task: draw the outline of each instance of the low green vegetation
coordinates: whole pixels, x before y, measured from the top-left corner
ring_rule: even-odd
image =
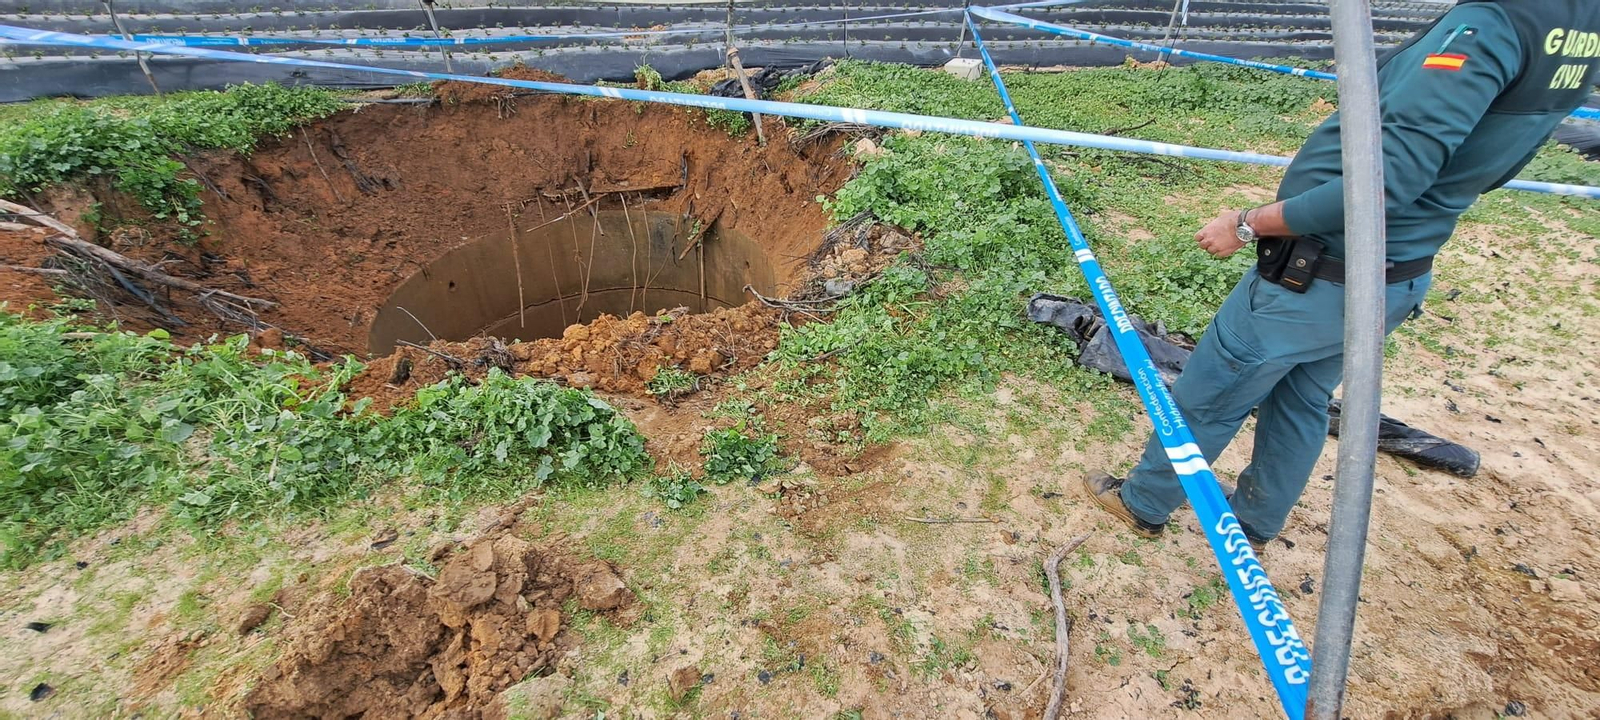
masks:
[[[698,377],[692,373],[673,366],[665,366],[658,369],[655,375],[646,385],[647,392],[655,397],[671,400],[694,391],[698,386]]]
[[[160,331],[142,335],[80,327],[65,318],[34,322],[0,311],[0,566],[16,567],[53,552],[67,537],[128,517],[140,507],[163,502],[177,521],[199,527],[274,512],[310,510],[363,495],[391,477],[414,477],[421,491],[445,498],[503,498],[545,484],[593,486],[637,472],[647,464],[642,440],[631,423],[591,394],[532,379],[514,379],[495,370],[477,384],[458,376],[418,392],[415,400],[385,417],[369,409],[370,400],[351,402],[341,388],[361,367],[352,361],[319,368],[295,353],[251,352],[243,336],[184,349],[172,345]]]
[[[705,457],[705,477],[710,483],[725,484],[740,480],[757,480],[779,468],[778,436],[774,433],[761,433],[742,420],[736,427],[706,432],[700,453]]]
[[[1156,626],[1146,623],[1142,629],[1136,624],[1130,624],[1128,628],[1128,636],[1135,648],[1140,650],[1150,657],[1157,658],[1162,656],[1166,648],[1166,640],[1164,635]]]
[[[1070,366],[1074,349],[1056,330],[1032,324],[1023,314],[1024,302],[1035,291],[1089,298],[1070,249],[1025,151],[1014,142],[898,132],[879,141],[885,152],[868,156],[859,174],[831,198],[819,198],[839,221],[863,213],[923,234],[924,250],[887,270],[841,306],[832,321],[789,330],[775,356],[803,375],[811,396],[829,395],[836,410],[860,413],[870,440],[924,430],[938,420],[927,399],[948,388],[981,390],[1002,373],[1015,373],[1054,383],[1073,398],[1112,410],[1120,395],[1106,393],[1104,378]],[[1277,168],[1184,160],[1040,145],[1056,183],[1129,310],[1196,337],[1252,260],[1245,252],[1220,262],[1196,247],[1191,235],[1218,211],[1263,203],[1282,174]],[[1290,155],[1336,103],[1336,85],[1215,64],[1156,70],[1131,67],[1096,68],[1060,73],[1006,73],[1007,84],[1025,122],[1042,127],[1128,135],[1152,140]],[[1006,116],[992,85],[907,66],[845,61],[795,98],[806,102],[988,120]],[[1563,182],[1600,183],[1598,166],[1552,146],[1531,165],[1524,176]],[[1583,201],[1518,193],[1516,201],[1548,210]],[[835,360],[824,370],[805,360],[826,354]],[[1118,432],[1126,423],[1114,423],[1090,431]],[[1124,412],[1102,412],[1100,418],[1127,418]]]
[[[665,474],[652,478],[645,490],[646,496],[659,500],[670,509],[677,510],[685,508],[695,502],[706,490],[705,486],[695,480],[688,470],[678,467],[673,467]]]
[[[32,112],[9,114],[0,121],[0,197],[23,198],[59,183],[103,179],[137,200],[157,220],[172,220],[186,227],[200,225],[200,183],[189,175],[182,158],[197,151],[217,149],[249,154],[262,137],[282,135],[301,123],[330,115],[343,106],[333,92],[317,88],[243,84],[221,92],[186,92],[157,97],[117,97],[87,102],[48,100],[34,102]]]

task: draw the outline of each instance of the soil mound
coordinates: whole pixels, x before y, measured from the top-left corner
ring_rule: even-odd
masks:
[[[530,91],[510,87],[457,81],[440,81],[433,84],[435,96],[442,102],[452,104],[492,101],[498,100],[514,93],[525,93]],[[571,84],[572,80],[557,74],[521,66],[514,66],[496,74],[496,76],[509,79],[539,82]]]
[[[435,342],[426,349],[402,346],[393,354],[371,362],[347,388],[352,398],[371,397],[380,409],[408,400],[418,389],[439,382],[454,370],[475,378],[494,366],[518,374],[553,378],[575,387],[594,388],[610,392],[640,394],[661,369],[672,368],[703,376],[732,374],[757,366],[778,344],[780,312],[752,304],[694,315],[682,308],[652,317],[637,312],[626,318],[604,315],[589,324],[568,326],[563,337],[505,345],[492,338],[474,338],[460,343]]]
[[[580,564],[507,534],[473,543],[447,561],[435,581],[402,565],[368,568],[352,577],[350,598],[328,600],[306,615],[283,656],[246,700],[245,709],[253,718],[350,717],[478,718],[504,716],[496,700],[500,692],[530,676],[549,672],[571,643],[561,620],[561,604],[574,597],[583,609],[603,612],[616,611],[633,603],[633,595],[606,564]]]

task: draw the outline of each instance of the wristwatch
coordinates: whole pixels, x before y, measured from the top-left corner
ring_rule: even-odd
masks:
[[[1249,244],[1256,241],[1258,237],[1257,234],[1248,222],[1248,214],[1251,210],[1244,210],[1239,213],[1238,223],[1235,230],[1235,234],[1238,240],[1245,244]]]

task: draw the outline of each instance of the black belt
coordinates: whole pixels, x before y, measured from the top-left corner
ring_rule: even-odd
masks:
[[[1340,284],[1345,282],[1346,268],[1343,260],[1323,254],[1325,245],[1309,238],[1290,237],[1286,238],[1262,238],[1257,242],[1258,272],[1262,277],[1289,290],[1302,293],[1306,291],[1314,278]],[[1417,278],[1432,271],[1432,256],[1409,261],[1385,263],[1385,284],[1393,284]]]
[[[1431,272],[1433,264],[1433,256],[1397,263],[1390,260],[1385,266],[1385,284],[1394,284],[1414,279]],[[1345,283],[1345,263],[1341,260],[1325,256],[1321,256],[1315,272],[1317,278],[1341,284]]]

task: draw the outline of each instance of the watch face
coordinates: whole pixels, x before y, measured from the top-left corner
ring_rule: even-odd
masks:
[[[1240,226],[1236,228],[1236,237],[1242,242],[1251,242],[1254,236],[1253,232],[1248,227]]]

